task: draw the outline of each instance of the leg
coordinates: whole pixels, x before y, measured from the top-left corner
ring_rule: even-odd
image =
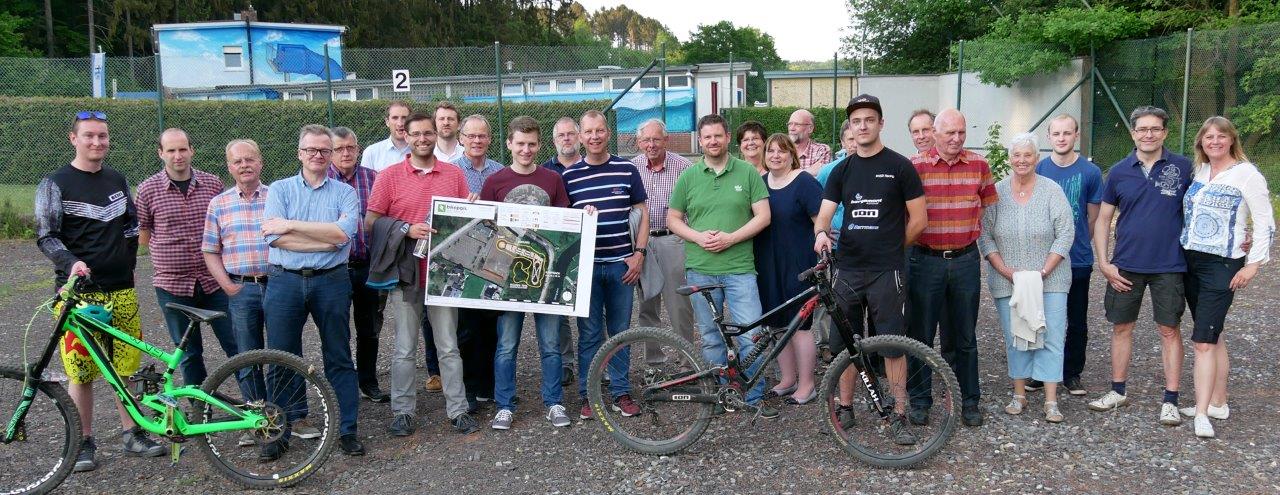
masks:
[[[800,336],[798,331],[784,348],[782,352],[777,355],[777,362],[779,370],[779,383],[773,387],[774,392],[780,394],[787,389],[798,393],[797,386],[797,363],[799,355],[796,349],[796,343]],[[803,395],[796,393],[795,395],[801,397],[806,397],[808,392]]]
[[[662,328],[666,327],[661,320],[662,297],[654,297],[647,300],[641,300],[639,303],[639,309],[637,325],[641,327],[649,327]],[[657,363],[664,358],[659,349],[650,349],[646,346],[645,353],[646,362],[653,364]]]
[[[947,347],[946,341],[950,340],[954,358],[951,363],[960,385],[964,405],[977,406],[980,399],[980,392],[978,366],[978,355],[976,341],[976,322],[981,290],[980,259],[978,252],[974,251],[950,260],[947,285],[947,302],[940,325],[940,330],[943,335],[943,348]]]
[[[1132,331],[1135,325],[1141,304],[1142,298],[1149,280],[1148,276],[1120,270],[1121,275],[1132,283],[1130,290],[1121,293],[1108,283],[1104,297],[1104,310],[1107,320],[1113,324],[1111,365],[1113,388],[1127,380],[1128,369],[1132,351]]]
[[[438,306],[426,308],[433,332],[433,336],[441,368],[442,386],[446,401],[446,412],[450,420],[468,411],[467,391],[463,382],[463,368],[457,341],[457,308]]]
[[[576,360],[576,348],[573,344],[572,337],[572,330],[570,326],[570,318],[565,316],[559,316],[558,327],[558,341],[561,354],[562,366],[566,374],[572,372],[573,368],[573,364]]]
[[[355,369],[350,346],[351,333],[349,312],[352,291],[349,274],[344,270],[334,270],[324,275],[306,279],[307,308],[319,332],[323,362],[326,377],[333,387],[336,394],[341,415],[339,433],[343,435],[356,433],[359,403],[358,378]]]
[[[1067,310],[1069,294],[1065,293],[1044,293],[1043,298],[1043,307],[1046,324],[1044,339],[1044,347],[1033,352],[1032,357],[1032,377],[1045,383],[1045,402],[1057,402],[1057,384],[1063,380],[1064,345],[1067,325]]]
[[[756,274],[751,273],[721,276],[722,281],[725,285],[724,291],[725,305],[732,321],[746,323],[759,319],[762,313]],[[759,328],[735,337],[740,359],[751,354],[755,345],[753,338],[760,329]],[[762,377],[751,390],[745,392],[745,399],[748,404],[757,404],[762,400],[766,387],[766,380]],[[744,372],[754,377],[759,375],[765,362],[764,358],[757,358]]]
[[[1067,302],[1067,323],[1064,350],[1063,376],[1064,381],[1077,378],[1082,374],[1086,359],[1088,336],[1088,320],[1089,286],[1092,267],[1072,267],[1073,275]]]
[[[498,341],[496,354],[493,363],[495,383],[494,388],[494,398],[497,409],[515,410],[513,400],[516,390],[516,374],[517,352],[520,340],[520,336],[525,318],[525,313],[517,311],[505,311],[498,317],[497,326]]]
[[[604,316],[608,337],[612,337],[629,329],[633,306],[635,287],[622,282],[622,278],[626,271],[626,264],[622,262],[610,263],[608,270],[604,270],[606,277],[603,284],[605,288]],[[610,394],[614,399],[631,392],[629,372],[630,364],[630,349],[623,349],[609,361]]]
[[[563,319],[558,315],[535,314],[534,318],[536,334],[539,349],[541,369],[541,392],[544,408],[563,403],[563,387],[561,383],[561,374],[563,365],[558,340],[560,323]]]
[[[1150,283],[1150,289],[1153,312],[1162,341],[1162,360],[1164,365],[1165,383],[1165,391],[1176,392],[1180,390],[1180,379],[1184,356],[1184,350],[1180,325],[1180,320],[1186,306],[1182,273],[1171,273],[1154,275]]]
[[[811,331],[804,330],[796,332],[788,345],[794,354],[795,365],[798,381],[797,388],[793,396],[798,400],[803,400],[813,393],[816,387],[814,376],[817,359],[817,350],[815,341]]]
[[[429,376],[437,376],[441,374],[437,348],[434,343],[434,333],[429,319],[429,315],[424,312],[421,326],[424,344],[425,364]]]
[[[228,298],[229,320],[239,353],[264,348],[265,342],[263,333],[264,329],[263,297],[264,285],[250,282],[242,285],[240,291]],[[265,387],[264,378],[259,371],[245,378],[247,382],[246,398],[252,400],[265,398]]]
[[[908,303],[913,310],[907,314],[907,335],[929,346],[933,347],[942,308],[945,303],[945,271],[940,258],[912,251],[908,259],[907,286]],[[932,407],[932,370],[924,367],[919,363],[909,359],[907,388],[910,394],[913,408],[927,410]]]
[[[137,295],[133,288],[110,292],[106,296],[113,307],[111,325],[129,335],[138,339],[142,338],[141,325]],[[138,371],[141,363],[141,351],[118,340],[112,339],[109,352],[111,365],[116,373],[127,383],[127,379]],[[119,398],[112,395],[124,430],[127,431],[137,426],[135,422],[125,409]]]
[[[1112,382],[1123,382],[1127,381],[1127,377],[1128,369],[1132,352],[1132,331],[1135,326],[1136,322],[1115,324],[1112,336],[1112,353],[1111,357],[1112,371]]]
[[[175,346],[179,344],[190,323],[187,317],[177,310],[172,310],[165,307],[169,303],[175,303],[190,306],[198,306],[196,298],[188,296],[179,296],[159,287],[155,287],[157,302],[164,316],[171,339]],[[185,352],[180,363],[184,384],[193,385],[200,385],[208,375],[204,364],[202,334],[197,327],[191,331],[184,349]]]
[[[704,293],[696,293],[689,296],[701,339],[701,348],[704,359],[712,366],[723,365],[727,363],[727,346],[719,329],[714,320],[715,317],[705,298]],[[719,283],[719,278],[703,274],[693,270],[687,270],[686,275],[687,284],[703,286]],[[709,291],[714,307],[721,309],[724,305],[724,291],[719,289]]]
[[[284,351],[302,357],[302,333],[307,317],[303,287],[303,278],[299,275],[281,270],[273,270],[268,282],[263,300],[267,333],[266,343],[268,348]],[[293,377],[280,375],[281,370],[273,369],[266,375],[267,394],[271,402],[282,405],[290,422],[300,419],[307,414],[307,404],[303,402],[284,403],[285,398],[294,398],[300,396],[301,381]]]
[[[1009,378],[1017,382],[1025,383],[1026,379],[1032,378],[1032,366],[1031,353],[1034,351],[1020,350],[1016,347],[1011,325],[1011,312],[1010,303],[1011,297],[995,298],[995,304],[998,320],[1003,333],[1007,365]]]
[[[578,390],[580,399],[586,404],[588,397],[586,392],[587,380],[591,363],[604,340],[605,324],[604,319],[605,299],[601,273],[606,264],[596,263],[592,278],[592,291],[589,303],[589,316],[585,318],[577,317],[578,338],[577,342],[578,356]]]
[[[1224,337],[1220,337],[1219,341],[1214,350],[1215,354],[1216,372],[1214,379],[1213,391],[1210,397],[1210,404],[1221,408],[1227,404],[1228,396],[1227,388],[1230,368],[1226,342]]]
[[[417,349],[424,305],[424,296],[421,289],[415,286],[401,286],[392,290],[387,300],[395,319],[394,348],[390,371],[390,381],[391,409],[394,414],[416,415],[416,391],[415,382],[416,368],[415,357]]]
[[[80,421],[81,427],[81,432],[84,437],[92,436],[93,414],[94,407],[92,382],[88,383],[69,383],[67,389],[70,396],[76,406]]]
[[[378,388],[377,367],[379,336],[383,324],[382,317],[382,309],[386,294],[382,291],[369,288],[365,284],[368,274],[368,265],[349,268],[352,290],[352,313],[355,332],[355,363],[360,388],[368,390]]]
[[[227,357],[232,357],[240,352],[237,338],[231,320],[227,317],[212,320],[209,325],[222,350]],[[201,289],[197,285],[197,297],[200,308],[229,313],[229,299],[225,292],[217,289],[208,294],[203,294]]]

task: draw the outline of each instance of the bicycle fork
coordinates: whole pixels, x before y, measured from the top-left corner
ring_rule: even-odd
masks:
[[[893,412],[891,408],[887,408],[877,375],[872,371],[873,367],[870,359],[862,350],[858,343],[861,339],[861,335],[856,335],[851,331],[852,326],[830,292],[824,292],[819,295],[842,339],[849,354],[851,364],[858,378],[866,388],[871,399],[871,405],[882,420],[889,420]]]

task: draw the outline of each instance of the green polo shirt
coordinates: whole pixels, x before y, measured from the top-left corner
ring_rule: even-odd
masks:
[[[705,160],[700,160],[677,179],[670,199],[669,208],[684,212],[689,226],[698,231],[717,230],[725,232],[734,232],[753,218],[751,204],[768,198],[768,193],[765,183],[750,163],[731,156],[723,171],[718,175],[706,165]],[[746,239],[719,253],[710,253],[691,241],[686,243],[686,268],[710,275],[719,275],[755,273],[753,243]]]

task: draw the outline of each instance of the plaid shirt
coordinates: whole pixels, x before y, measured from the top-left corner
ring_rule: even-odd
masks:
[[[360,212],[356,235],[352,240],[352,246],[349,258],[349,262],[361,262],[368,261],[368,239],[364,224],[365,213],[368,207],[368,200],[374,184],[377,172],[370,168],[358,166],[354,168],[352,176],[348,178],[341,175],[337,167],[331,164],[328,171],[328,177],[338,180],[354,188],[358,196]]]
[[[469,192],[478,194],[481,190],[485,181],[491,176],[504,168],[502,164],[486,157],[484,159],[485,165],[482,169],[477,171],[472,165],[470,158],[465,155],[456,159],[451,163],[459,168],[463,172]]]
[[[676,180],[681,173],[692,165],[691,161],[681,155],[667,151],[664,162],[651,166],[646,156],[642,153],[631,160],[638,170],[648,196],[647,206],[650,220],[649,224],[650,230],[662,230],[667,228],[665,219],[671,194]]]
[[[979,236],[981,218],[985,207],[995,204],[998,198],[988,163],[982,156],[965,149],[954,163],[947,163],[934,148],[911,157],[912,163],[919,175],[925,191],[928,218],[926,227],[917,243],[931,249],[944,250],[959,249],[975,242]]]
[[[246,197],[236,186],[218,195],[210,202],[206,216],[201,251],[220,254],[224,266],[228,273],[241,276],[258,276],[268,274],[268,246],[263,237],[261,225],[268,191],[268,185],[262,184]]]
[[[197,282],[205,294],[210,294],[220,288],[209,272],[198,249],[202,234],[202,220],[212,199],[224,190],[222,181],[216,175],[193,169],[190,184],[185,194],[163,170],[145,180],[138,186],[136,203],[139,229],[151,232],[149,247],[154,268],[153,285],[177,296],[193,296]]]
[[[826,164],[832,160],[831,148],[827,145],[815,141],[811,139],[808,146],[803,149],[797,149],[799,161],[801,168],[816,176],[820,170],[821,166]]]

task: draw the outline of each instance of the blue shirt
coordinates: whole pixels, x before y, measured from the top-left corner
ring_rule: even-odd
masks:
[[[571,208],[584,208],[588,205],[594,205],[597,210],[597,222],[595,256],[595,262],[612,262],[619,261],[633,253],[633,247],[629,229],[629,217],[632,207],[647,200],[647,195],[638,170],[629,160],[610,154],[608,162],[598,165],[588,165],[585,159],[567,168],[563,174]]]
[[[464,176],[466,180],[469,192],[479,194],[486,179],[504,168],[502,164],[486,157],[484,167],[480,170],[475,170],[469,157],[464,156],[453,161],[452,163],[462,169]]]
[[[300,174],[271,183],[263,215],[264,220],[275,218],[313,222],[335,223],[351,240],[356,234],[360,210],[357,195],[353,188],[337,180],[328,177],[317,187],[311,187]],[[331,268],[347,262],[351,246],[349,241],[338,245],[337,251],[309,253],[298,252],[276,247],[274,243],[279,239],[280,235],[268,235],[263,238],[269,244],[268,263],[288,269],[320,269]]]
[[[1087,206],[1100,204],[1102,197],[1102,176],[1099,167],[1084,157],[1079,155],[1076,161],[1064,167],[1057,165],[1050,157],[1046,157],[1037,164],[1036,173],[1053,180],[1059,185],[1065,194],[1073,212],[1075,228],[1074,240],[1070,252],[1070,259],[1072,268],[1082,268],[1091,267],[1094,260]]]
[[[369,168],[375,171],[381,171],[386,168],[397,163],[404,161],[406,155],[410,154],[412,146],[406,142],[405,146],[401,148],[396,148],[390,137],[365,148],[361,160],[361,166]]]
[[[835,160],[822,166],[816,178],[820,185],[825,188],[834,168],[846,157],[846,150],[840,150],[837,154]],[[837,237],[842,232],[844,209],[843,203],[837,201],[837,207],[834,215],[832,219],[830,233]]]
[[[544,162],[541,166],[549,169],[554,171],[558,174],[563,174],[566,168],[566,167],[559,162],[556,156],[552,156],[547,162]]]
[[[1172,153],[1165,149],[1148,174],[1143,171],[1141,163],[1133,153],[1113,165],[1107,176],[1101,201],[1115,206],[1119,212],[1116,229],[1116,242],[1112,263],[1126,271],[1149,274],[1186,272],[1186,265],[1179,239],[1183,225],[1182,202],[1192,177],[1191,161],[1186,157]]]

